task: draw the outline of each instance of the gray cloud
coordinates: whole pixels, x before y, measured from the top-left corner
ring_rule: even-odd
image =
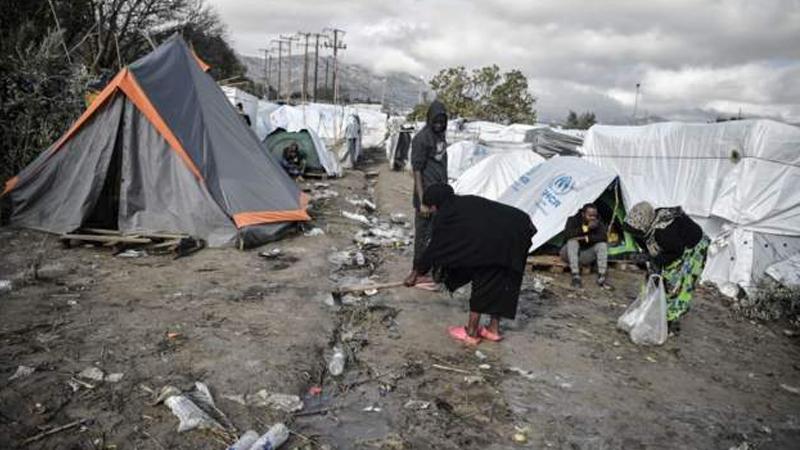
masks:
[[[300,1],[212,0],[227,26],[236,50],[246,54],[255,54],[275,36],[302,30],[316,31],[333,25],[347,30],[345,59],[381,72],[404,71],[417,76],[430,76],[440,69],[454,65],[476,67],[496,63],[505,69],[520,68],[529,78],[542,117],[558,119],[569,109],[596,111],[600,120],[615,121],[630,114],[635,83],[642,83],[642,106],[650,113],[677,118],[694,117],[699,109],[734,115],[740,108],[747,114],[766,115],[800,123],[800,0],[773,1],[619,0],[590,1],[570,0],[401,0],[390,2],[304,0]]]

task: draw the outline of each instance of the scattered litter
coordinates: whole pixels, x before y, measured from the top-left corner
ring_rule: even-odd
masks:
[[[354,237],[354,241],[362,246],[366,248],[388,246],[405,246],[411,244],[411,238],[407,235],[405,230],[401,228],[394,228],[380,226],[374,227],[367,230],[359,230]]]
[[[34,367],[24,366],[25,365],[20,365],[12,376],[8,378],[8,382],[20,378],[24,378],[34,373],[35,369]]]
[[[322,387],[318,386],[311,386],[308,391],[308,394],[311,396],[316,396],[321,394],[322,392]]]
[[[182,337],[182,333],[176,332],[167,332],[166,335],[167,338],[173,340]]]
[[[269,259],[273,259],[278,257],[282,254],[282,250],[279,248],[272,248],[272,249],[265,251],[260,252],[258,255],[261,257]]]
[[[320,228],[316,227],[304,233],[304,236],[311,237],[325,235],[325,232]]]
[[[621,344],[620,342],[615,340],[613,343],[614,348],[615,347],[619,347]]]
[[[370,224],[370,223],[369,219],[365,216],[360,214],[348,212],[349,211],[342,211],[342,216],[351,220],[364,224]]]
[[[416,400],[408,400],[404,405],[404,409],[422,410],[426,410],[430,408],[431,403],[426,401]]]
[[[406,214],[402,213],[395,213],[391,214],[390,219],[391,223],[401,225],[408,223],[408,218]]]
[[[364,291],[364,294],[369,297],[373,296],[378,294],[379,291],[376,289],[369,289]]]
[[[487,359],[487,356],[479,350],[476,350],[475,352],[475,356],[480,360],[484,360]]]
[[[105,377],[105,381],[113,383],[119,382],[124,377],[124,373],[114,373],[110,374]]]
[[[800,332],[791,330],[789,329],[784,329],[783,332],[784,335],[791,338],[792,337],[796,337],[800,336]],[[0,287],[0,291],[2,291],[2,287]]]
[[[527,443],[527,437],[525,434],[521,433],[515,433],[513,436],[513,440],[515,443],[522,444]]]
[[[330,189],[320,189],[310,194],[310,200],[312,201],[327,200],[325,199],[335,198],[339,196],[339,194],[336,190]]]
[[[69,300],[68,299],[67,304],[70,306],[76,306],[78,305],[78,301],[73,299]]]
[[[122,258],[129,258],[131,259],[136,258],[145,257],[148,255],[146,251],[145,250],[129,249],[116,255],[117,257]]]
[[[253,445],[259,438],[258,433],[253,430],[248,430],[233,444],[226,449],[229,450],[249,450]]]
[[[57,333],[53,332],[43,332],[45,333],[41,333],[37,334],[36,339],[39,343],[43,344],[47,344],[49,343],[60,339],[60,337]]]
[[[795,394],[800,395],[800,388],[792,386],[785,384],[780,384],[780,387],[785,390],[791,393]]]
[[[645,358],[648,362],[655,363],[658,361],[653,357],[649,355],[648,354]]]
[[[344,250],[335,252],[329,255],[328,258],[329,263],[337,268],[352,267],[360,267],[365,265],[367,261],[365,255],[359,251],[350,251]]]
[[[91,380],[98,381],[103,381],[105,376],[102,370],[95,367],[90,367],[85,369],[78,374],[78,377]]]
[[[485,381],[483,377],[479,375],[472,375],[468,376],[465,376],[463,381],[469,385],[482,383]]]
[[[0,294],[7,292],[10,292],[12,289],[12,284],[11,280],[0,280]]]
[[[333,354],[330,361],[328,365],[328,369],[329,373],[333,376],[340,376],[344,371],[346,360],[346,356],[340,346],[336,346],[333,350]],[[344,304],[344,298],[343,301]]]
[[[547,285],[553,281],[553,278],[541,275],[534,275],[533,280],[533,290],[537,293],[542,293],[546,289]]]
[[[615,360],[616,359],[618,361],[622,360],[624,358],[621,356],[616,356]]]
[[[491,365],[487,364],[481,364],[477,367],[481,370],[489,370],[491,369]]]
[[[373,212],[377,210],[377,206],[371,201],[366,199],[362,199],[348,198],[347,201],[354,206],[358,206],[362,207],[369,212]]]
[[[71,380],[67,380],[67,381],[68,386],[73,390],[71,391],[76,392],[80,389],[80,385],[76,380],[72,379],[69,379]]]
[[[264,388],[255,394],[247,396],[247,403],[255,406],[264,407],[289,412],[294,412],[302,410],[304,406],[302,401],[298,396],[294,395],[270,393],[268,393]]]
[[[179,421],[178,432],[185,432],[196,428],[205,429],[222,428],[220,424],[213,419],[186,396],[182,395],[171,395],[164,402],[170,409],[174,415],[178,417]]]
[[[364,266],[366,263],[366,259],[363,253],[359,251],[355,253],[354,258],[355,264],[360,267],[360,266]]]
[[[313,186],[316,189],[323,189],[331,187],[329,183],[319,182],[315,182]]]
[[[522,376],[527,379],[532,381],[537,379],[537,377],[532,371],[528,371],[520,368],[518,367],[510,367],[508,370],[511,372],[516,373]]]
[[[379,407],[375,406],[368,406],[364,408],[363,411],[368,412],[380,412],[383,410]]]
[[[238,394],[234,395],[222,395],[222,398],[224,398],[231,401],[239,404],[243,406],[247,405],[244,395]]]
[[[277,423],[271,427],[269,431],[260,437],[251,447],[252,450],[275,450],[285,443],[289,436],[290,430],[282,423]]]
[[[752,448],[749,443],[745,441],[740,444],[741,445],[730,447],[729,450],[752,450]]]
[[[572,388],[573,386],[573,384],[571,383],[560,383],[559,386],[561,388],[567,390]]]

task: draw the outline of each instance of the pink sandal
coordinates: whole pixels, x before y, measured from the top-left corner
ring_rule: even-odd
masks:
[[[490,331],[489,329],[482,326],[478,326],[478,332],[479,336],[487,340],[494,342],[500,342],[503,338],[502,336],[496,333]]]
[[[463,342],[469,345],[478,345],[481,341],[480,337],[473,337],[468,335],[465,326],[452,326],[448,327],[448,331],[449,335],[455,339]]]

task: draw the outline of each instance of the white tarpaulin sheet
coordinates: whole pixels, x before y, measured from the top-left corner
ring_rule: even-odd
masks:
[[[585,204],[595,201],[617,176],[612,171],[590,163],[578,157],[554,157],[530,169],[515,180],[512,184],[499,198],[499,202],[519,208],[528,213],[538,231],[532,241],[532,251],[544,244],[563,230],[569,217],[573,215]]]
[[[581,150],[588,160],[619,174],[625,202],[628,207],[640,201],[648,201],[657,207],[679,205],[699,223],[714,241],[709,256],[703,278],[716,283],[727,292],[733,292],[728,283],[750,288],[762,277],[766,267],[778,261],[781,256],[774,252],[750,252],[746,247],[759,240],[775,240],[768,236],[800,237],[800,194],[797,189],[800,184],[800,128],[768,120],[746,120],[709,124],[664,123],[637,127],[594,126],[589,130]],[[712,230],[707,227],[708,223],[715,224]]]
[[[794,287],[800,287],[800,252],[791,257],[773,265],[766,269],[766,273],[781,284],[785,286]]]
[[[252,128],[260,140],[263,140],[273,129],[270,123],[270,113],[279,107],[277,104],[262,100],[240,89],[229,86],[220,86],[231,104],[235,107],[238,103],[242,104],[244,113],[248,115],[250,119]]]
[[[302,129],[313,129],[330,147],[344,139],[344,133],[348,119],[353,114],[357,114],[361,120],[362,140],[362,147],[377,147],[382,145],[386,137],[387,131],[387,118],[385,113],[381,112],[379,105],[367,105],[357,104],[344,106],[328,104],[309,103],[309,104],[293,106],[285,105],[274,111],[270,117],[273,126],[285,129],[289,131],[298,131]]]
[[[453,184],[454,189],[458,195],[477,195],[492,200],[496,200],[521,176],[546,160],[532,151],[521,150],[523,151],[509,151],[490,155],[465,171]]]

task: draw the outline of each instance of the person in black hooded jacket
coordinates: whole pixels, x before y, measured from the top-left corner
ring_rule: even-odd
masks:
[[[447,152],[446,131],[448,118],[445,106],[439,100],[434,100],[428,109],[426,125],[415,135],[412,141],[411,161],[414,178],[414,189],[412,201],[415,211],[415,231],[414,254],[412,271],[405,280],[407,285],[418,285],[431,286],[433,281],[426,271],[421,271],[419,267],[420,259],[431,237],[432,227],[431,211],[422,201],[426,188],[436,183],[447,183]]]
[[[422,203],[433,211],[432,237],[418,263],[418,270],[427,272],[432,269],[451,292],[471,281],[470,313],[466,326],[449,326],[448,331],[453,338],[473,345],[479,343],[481,338],[492,341],[502,340],[499,330],[500,317],[515,319],[520,289],[529,248],[536,229],[527,213],[516,208],[476,196],[456,196],[452,187],[446,184],[434,184],[426,189]],[[480,326],[481,314],[489,314],[491,318],[488,328]]]

